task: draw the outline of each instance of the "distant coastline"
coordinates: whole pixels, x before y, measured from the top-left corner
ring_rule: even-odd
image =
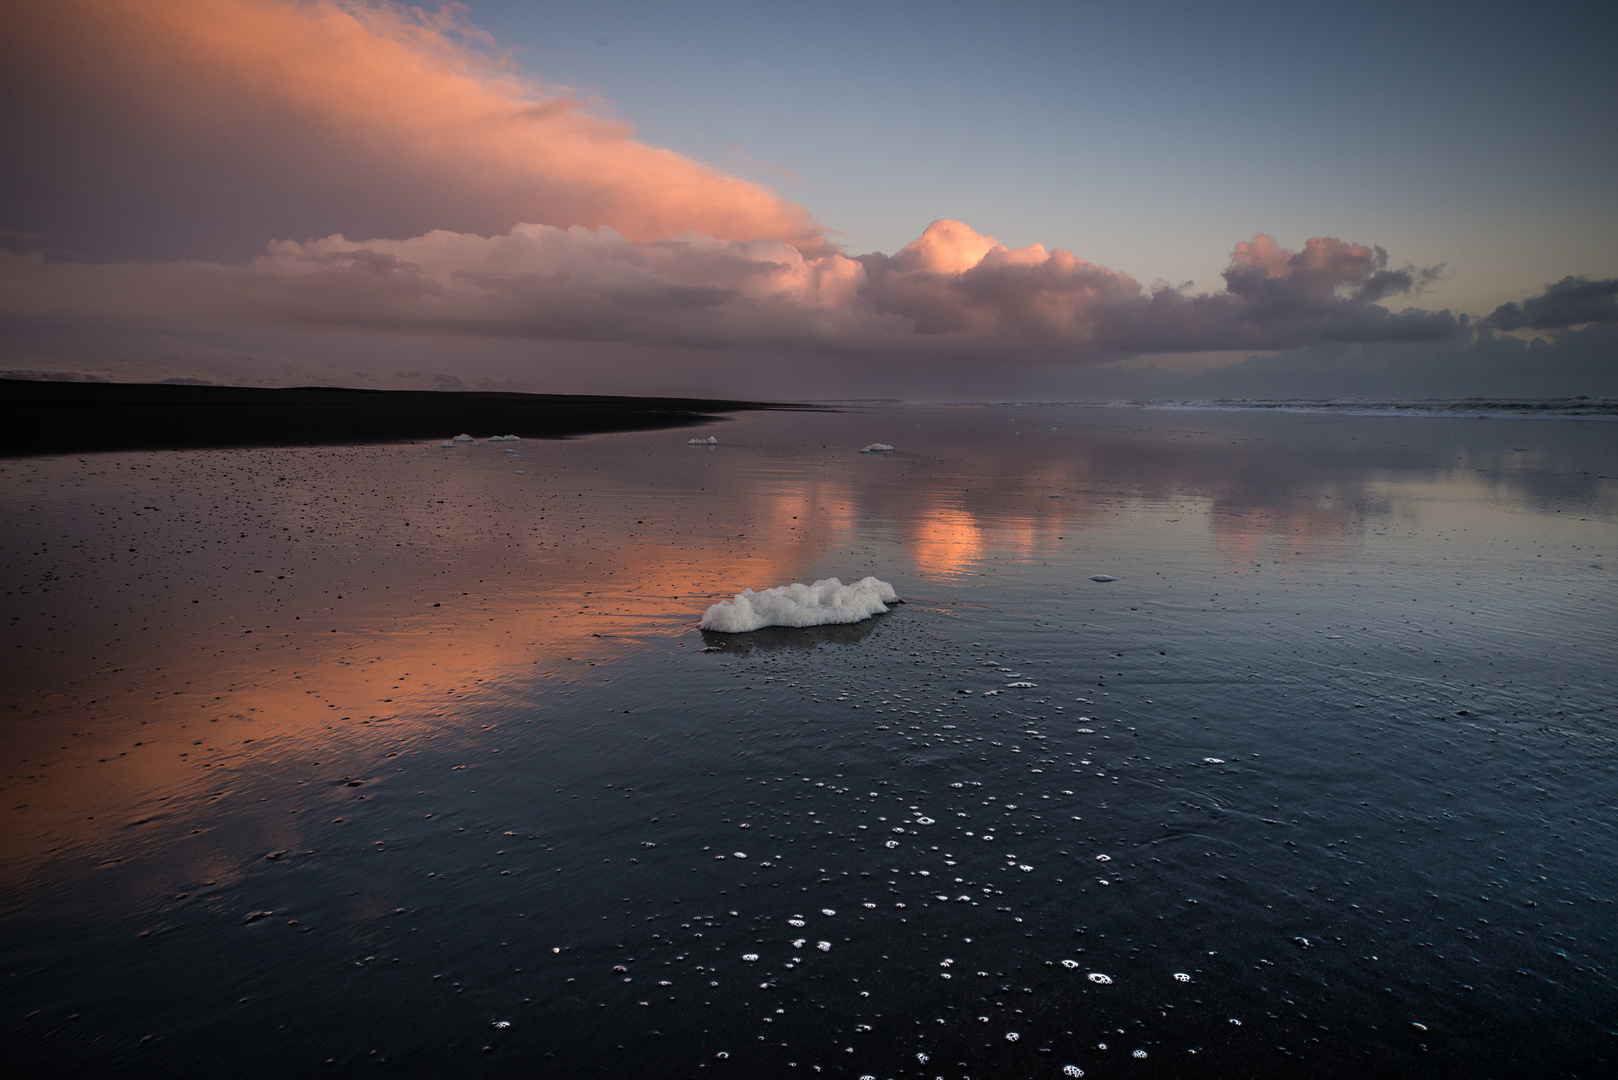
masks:
[[[1272,412],[1364,416],[1433,417],[1463,419],[1538,419],[1618,421],[1618,398],[1580,396],[1567,398],[1473,398],[1390,400],[1354,399],[1131,399],[1058,402],[999,402],[994,404],[1017,407],[1063,406],[1160,411]]]
[[[464,431],[483,439],[494,434],[514,434],[527,438],[563,438],[596,433],[696,426],[729,412],[815,408],[797,404],[710,399],[465,391],[380,390],[323,387],[273,388],[0,379],[0,456],[15,457],[98,451],[343,444],[449,438]]]

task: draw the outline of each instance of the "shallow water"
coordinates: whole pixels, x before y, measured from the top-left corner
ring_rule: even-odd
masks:
[[[330,1064],[411,1074],[983,1076],[1406,1075],[1607,1075],[1618,1057],[1614,824],[1618,431],[1602,422],[1027,408],[877,407],[822,414],[753,414],[698,430],[567,441],[96,455],[0,462],[0,564],[5,570],[3,1036],[30,1074],[298,1074]],[[907,604],[856,625],[717,636],[694,629],[705,607],[742,589],[869,574],[894,583]]]

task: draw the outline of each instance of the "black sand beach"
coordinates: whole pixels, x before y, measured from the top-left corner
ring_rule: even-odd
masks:
[[[886,407],[738,414],[702,446],[681,430],[525,442],[314,447],[128,451],[0,460],[0,654],[7,666],[0,702],[0,1036],[19,1076],[278,1076],[386,1071],[403,1076],[990,1078],[1527,1077],[1613,1075],[1618,847],[1613,840],[1618,586],[1610,566],[1618,501],[1618,430],[1611,423],[1029,407]],[[723,635],[696,628],[705,608],[744,589],[868,574],[890,581],[905,603],[858,625]]]
[[[0,380],[0,457],[75,452],[216,447],[336,445],[450,437],[461,432],[515,434],[525,438],[560,438],[593,433],[670,428],[704,423],[720,413],[802,406],[710,399],[474,392],[396,391],[320,387],[276,389],[211,386]]]

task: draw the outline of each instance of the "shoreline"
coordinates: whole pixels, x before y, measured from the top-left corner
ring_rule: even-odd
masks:
[[[352,444],[449,438],[465,431],[482,440],[493,434],[515,434],[524,438],[555,439],[599,433],[697,426],[724,413],[767,410],[818,411],[821,406],[719,399],[540,394],[475,391],[380,390],[320,387],[270,388],[127,383],[40,382],[0,379],[0,457],[14,458],[77,452]]]

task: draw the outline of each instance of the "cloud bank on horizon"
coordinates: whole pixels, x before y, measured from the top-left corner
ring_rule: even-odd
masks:
[[[7,181],[46,221],[86,216],[86,205],[123,202],[130,220],[215,222],[219,229],[304,229],[335,222],[325,239],[274,239],[247,258],[206,257],[121,234],[90,255],[0,252],[0,315],[13,323],[171,331],[227,328],[418,333],[705,348],[986,357],[999,361],[1078,363],[1151,353],[1298,349],[1332,344],[1441,342],[1465,335],[1618,321],[1618,283],[1571,277],[1481,320],[1394,303],[1416,295],[1444,269],[1392,265],[1384,248],[1317,236],[1291,251],[1263,233],[1235,245],[1218,292],[1142,282],[1059,249],[1008,247],[956,220],[938,220],[897,253],[845,254],[804,208],[755,183],[648,144],[580,94],[529,79],[451,4],[433,14],[381,0],[37,0],[11,5],[0,21],[0,58],[20,74],[29,117],[7,132],[76,179],[58,200],[21,169]],[[347,240],[362,229],[391,239]]]
[[[1292,253],[1265,235],[1236,245],[1221,294],[1192,294],[1165,285],[1149,290],[1129,276],[1037,244],[1012,250],[956,221],[933,222],[920,238],[894,254],[810,256],[784,241],[722,241],[690,231],[654,241],[633,241],[610,229],[526,224],[494,237],[439,231],[406,240],[275,242],[261,255],[239,266],[197,262],[98,264],[50,261],[39,255],[0,255],[0,308],[6,315],[145,328],[240,326],[426,332],[687,346],[872,351],[924,349],[999,353],[1011,358],[1083,360],[1150,352],[1290,348],[1333,341],[1421,341],[1448,338],[1461,324],[1450,312],[1390,311],[1376,301],[1410,292],[1429,271],[1388,270],[1385,250],[1319,237]]]

